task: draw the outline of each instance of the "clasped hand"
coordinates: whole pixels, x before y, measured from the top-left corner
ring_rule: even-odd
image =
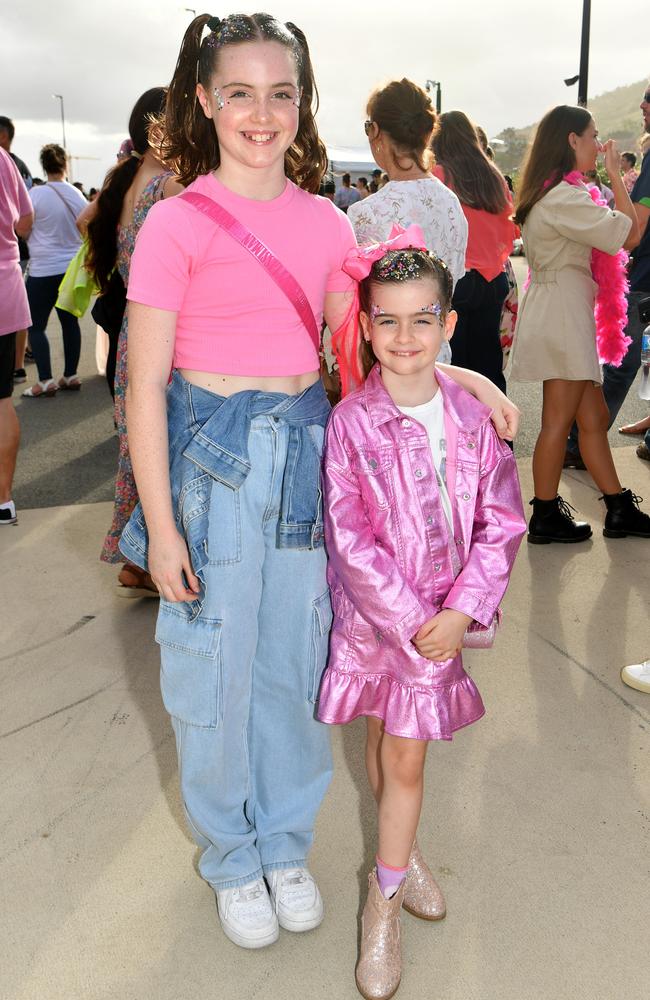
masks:
[[[455,657],[460,651],[465,630],[473,619],[469,616],[454,609],[443,609],[421,627],[412,639],[413,644],[420,655],[430,660],[446,660]]]

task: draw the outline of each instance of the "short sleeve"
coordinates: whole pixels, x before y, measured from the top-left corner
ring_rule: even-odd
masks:
[[[33,210],[33,206],[25,183],[16,168],[16,183],[17,191],[19,216],[21,217],[32,214]]]
[[[633,203],[640,203],[650,208],[650,155],[646,154],[644,158],[641,171],[636,180],[630,196]]]
[[[383,227],[374,210],[374,204],[369,205],[365,204],[372,199],[369,198],[350,207],[348,217],[354,230],[358,245],[363,246],[368,244],[380,242],[384,237]]]
[[[172,200],[157,202],[150,210],[138,234],[130,266],[127,300],[177,313],[181,308],[190,279],[193,261],[196,257],[196,237],[185,207]]]
[[[575,188],[571,187],[570,192],[562,192],[563,195],[553,207],[552,222],[558,233],[568,239],[613,255],[621,249],[629,233],[632,223],[624,214],[595,203],[586,189]]]
[[[352,290],[355,284],[354,279],[343,271],[342,266],[348,252],[357,245],[355,234],[350,221],[344,213],[336,210],[334,212],[336,229],[334,239],[335,252],[331,258],[331,265],[326,286],[326,292],[346,292]]]

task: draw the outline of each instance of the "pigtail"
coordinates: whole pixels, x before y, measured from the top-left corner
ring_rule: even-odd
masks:
[[[220,23],[206,13],[196,17],[186,30],[169,90],[165,112],[154,125],[151,134],[151,142],[158,155],[177,174],[181,184],[188,185],[200,175],[214,170],[220,163],[219,145],[212,120],[205,117],[196,95],[197,81],[207,87],[212,70],[213,60],[213,50],[207,39],[202,43],[204,27]]]
[[[319,137],[315,119],[319,104],[318,94],[307,40],[301,29],[291,22],[287,22],[285,26],[297,42],[300,51],[299,70],[299,85],[301,89],[301,96],[298,131],[295,139],[285,156],[285,171],[288,177],[300,187],[312,193],[318,192],[322,178],[327,168],[327,149]]]

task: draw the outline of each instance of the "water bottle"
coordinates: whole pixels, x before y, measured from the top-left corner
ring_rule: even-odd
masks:
[[[642,335],[641,354],[641,361],[642,375],[639,390],[639,398],[643,400],[650,401],[650,297],[646,297],[640,301],[638,305],[640,321],[646,325]]]

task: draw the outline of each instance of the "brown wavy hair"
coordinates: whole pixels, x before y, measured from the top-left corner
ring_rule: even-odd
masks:
[[[327,165],[327,151],[319,137],[314,116],[318,108],[318,97],[308,45],[304,33],[292,22],[283,23],[265,12],[251,15],[233,14],[221,20],[206,14],[198,15],[190,24],[184,36],[170,88],[165,112],[152,131],[152,140],[161,158],[177,173],[182,184],[187,185],[201,175],[216,169],[220,163],[219,145],[213,121],[206,118],[195,94],[197,81],[207,90],[215,70],[220,50],[226,46],[252,41],[275,41],[287,47],[296,59],[301,96],[297,135],[285,155],[285,173],[289,179],[309,192],[317,193]],[[211,32],[202,38],[205,27]]]
[[[434,129],[431,143],[436,162],[444,169],[446,180],[461,202],[469,207],[486,211],[491,214],[500,214],[508,206],[507,188],[502,174],[490,160],[483,149],[475,127],[468,117],[461,111],[451,111],[441,114]]]
[[[533,206],[561,181],[564,175],[575,169],[576,164],[575,153],[568,141],[569,133],[582,135],[592,120],[590,112],[583,107],[562,105],[553,108],[541,119],[527,153],[522,172],[514,219],[519,226],[523,225]]]
[[[85,267],[93,275],[102,295],[106,291],[109,278],[117,261],[117,229],[125,196],[133,181],[141,163],[141,158],[129,156],[117,164],[108,174],[97,200],[97,210],[87,227],[88,249]],[[162,86],[148,89],[137,101],[131,113],[128,128],[134,151],[142,157],[149,147],[149,132],[154,118],[159,116],[164,109],[167,91]]]
[[[368,118],[377,125],[379,129],[387,134],[394,144],[400,158],[404,157],[415,163],[423,171],[430,169],[432,158],[428,146],[436,120],[436,116],[429,97],[424,90],[410,80],[404,78],[399,81],[395,80],[373,92],[368,100],[367,109]],[[401,169],[408,169],[397,159],[397,166]]]

